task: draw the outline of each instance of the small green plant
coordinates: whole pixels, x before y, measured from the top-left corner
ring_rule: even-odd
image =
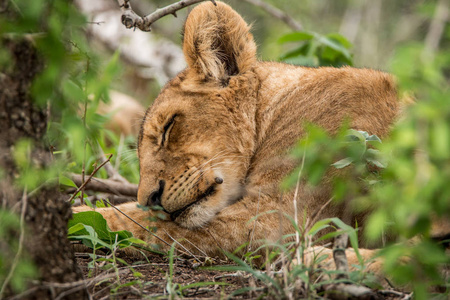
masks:
[[[105,247],[111,250],[116,242],[118,247],[122,248],[131,246],[133,243],[140,244],[146,244],[141,240],[134,238],[131,232],[125,230],[112,232],[108,227],[106,221],[100,213],[93,211],[87,211],[85,212],[81,212],[74,214],[72,219],[68,222],[68,237],[72,240],[79,240],[86,246],[90,248],[94,248],[94,245],[98,245],[102,247]]]
[[[117,249],[121,249],[133,246],[146,245],[144,241],[136,238],[128,231],[124,230],[120,231],[111,231],[107,225],[106,221],[100,213],[93,211],[87,211],[74,214],[73,218],[69,222],[68,227],[68,239],[81,241],[86,246],[94,250],[90,256],[92,260],[87,264],[90,269],[89,275],[92,276],[97,268],[97,265],[101,265],[101,270],[112,270],[116,276],[116,280],[111,287],[111,293],[114,294],[120,289],[132,285],[143,285],[140,280],[142,274],[134,270],[127,262],[116,255]],[[127,267],[137,279],[126,283],[122,283],[118,267],[119,263]],[[97,253],[100,248],[109,252],[108,256],[99,256]]]
[[[248,273],[259,282],[258,286],[244,288],[234,291],[231,297],[249,293],[263,297],[282,299],[287,299],[299,297],[309,298],[320,297],[320,293],[327,285],[341,282],[358,284],[365,283],[371,283],[370,278],[364,271],[366,264],[359,252],[357,230],[347,225],[339,219],[335,218],[325,219],[310,225],[304,224],[300,227],[291,216],[285,215],[298,233],[299,239],[295,240],[295,234],[290,234],[283,236],[280,242],[256,241],[260,246],[252,251],[245,252],[249,244],[242,245],[233,253],[225,253],[229,260],[235,263],[235,265],[228,265],[205,267],[205,269]],[[319,268],[320,264],[325,263],[330,266],[331,252],[320,245],[329,241],[341,234],[348,234],[351,244],[359,260],[359,265],[355,267],[356,271],[351,271],[349,279],[335,279],[339,271],[332,271],[333,267]],[[269,213],[278,213],[276,210],[255,216],[253,220]],[[325,230],[331,231],[329,233],[321,234]],[[243,252],[242,259],[237,255]],[[266,258],[262,263],[261,257]]]

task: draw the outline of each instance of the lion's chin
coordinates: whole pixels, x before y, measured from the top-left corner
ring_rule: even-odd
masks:
[[[172,220],[173,221],[180,226],[189,229],[197,229],[205,226],[208,222],[212,220],[217,213],[218,212],[207,207],[203,204],[207,201],[206,197],[199,202],[197,202],[191,205]]]

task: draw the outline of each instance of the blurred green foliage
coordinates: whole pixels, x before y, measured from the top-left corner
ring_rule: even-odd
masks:
[[[53,0],[49,1],[39,0],[34,1],[16,0],[6,2],[9,12],[0,14],[0,65],[2,72],[11,72],[14,66],[4,41],[26,39],[31,40],[39,52],[44,67],[36,77],[31,88],[31,95],[34,103],[49,112],[48,131],[43,145],[52,152],[53,162],[46,165],[31,158],[35,146],[31,140],[26,139],[18,141],[14,148],[14,158],[18,171],[15,184],[22,189],[35,192],[44,185],[50,183],[54,184],[62,177],[65,184],[71,185],[70,180],[60,174],[68,172],[81,173],[84,164],[88,175],[99,160],[99,147],[103,147],[103,152],[114,154],[113,164],[117,159],[124,161],[123,154],[127,152],[126,162],[119,165],[134,183],[138,180],[137,163],[134,152],[134,140],[128,138],[119,143],[120,138],[103,127],[110,116],[102,116],[96,112],[100,101],[108,101],[108,90],[120,71],[119,52],[109,58],[99,57],[93,49],[89,46],[84,29],[87,23],[86,19],[71,2]],[[1,242],[0,261],[0,282],[10,273],[12,260],[18,248],[18,242],[12,228],[18,228],[17,221],[11,212],[0,209],[0,238]],[[26,287],[26,282],[37,275],[32,263],[23,252],[9,282],[14,292],[18,293]],[[103,171],[96,175],[107,176]]]
[[[10,276],[9,281],[12,291],[16,293],[23,291],[26,288],[28,279],[36,277],[37,271],[33,263],[30,259],[27,254],[22,251],[21,255],[17,257],[19,250],[20,232],[21,224],[19,216],[7,211],[0,209],[0,288],[3,289],[3,284],[6,280],[8,276]]]
[[[336,199],[351,198],[353,207],[358,211],[368,209],[373,210],[363,231],[370,241],[383,241],[389,236],[397,236],[396,243],[386,245],[380,253],[385,261],[384,266],[386,274],[393,279],[393,284],[413,288],[416,299],[429,299],[430,287],[439,286],[448,293],[450,284],[443,272],[444,265],[450,263],[450,256],[446,254],[444,244],[449,241],[435,241],[432,230],[432,223],[440,219],[448,222],[450,218],[450,109],[449,101],[450,95],[448,72],[450,65],[450,51],[432,51],[423,43],[412,43],[399,48],[392,61],[392,71],[398,78],[400,99],[405,107],[402,117],[393,129],[391,135],[381,143],[376,137],[371,137],[366,133],[360,136],[354,131],[350,132],[360,142],[348,143],[349,134],[345,128],[332,138],[319,128],[312,126],[308,126],[306,138],[302,139],[292,153],[303,163],[285,182],[285,187],[293,187],[300,171],[304,180],[312,184],[319,184],[323,176],[335,168],[343,169],[344,173],[340,177],[334,178],[334,195]],[[415,95],[416,103],[408,105],[410,95]],[[370,142],[376,149],[364,147],[365,142]],[[375,154],[376,159],[367,158],[366,154]],[[450,36],[446,36],[443,42],[447,46]],[[410,239],[416,236],[421,237],[413,243]],[[370,168],[371,163],[380,168],[374,170]]]
[[[314,67],[321,66],[330,66],[339,67],[345,65],[353,65],[353,59],[351,54],[349,51],[352,45],[344,36],[334,33],[335,34],[322,35],[312,32],[303,31],[299,32],[295,32],[284,35],[279,39],[279,43],[295,43],[296,45],[293,50],[291,50],[280,57],[282,61],[293,64],[298,65]]]

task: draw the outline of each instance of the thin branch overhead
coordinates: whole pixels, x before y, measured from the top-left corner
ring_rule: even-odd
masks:
[[[134,12],[130,4],[130,0],[118,0],[118,1],[122,8],[123,12],[122,19],[122,23],[128,28],[138,28],[143,31],[151,31],[151,26],[154,22],[167,15],[171,14],[175,16],[177,11],[191,5],[201,2],[206,0],[183,0],[172,4],[162,8],[158,9],[154,12],[146,16],[141,17]],[[215,0],[209,0],[214,4],[215,4]]]
[[[303,26],[289,15],[285,12],[261,0],[243,0],[246,2],[254,5],[255,6],[262,8],[264,10],[273,17],[282,21],[285,23],[295,31],[301,31],[303,30]]]
[[[176,17],[176,13],[178,10],[207,0],[182,0],[162,8],[158,9],[154,12],[146,16],[142,17],[135,13],[130,4],[130,0],[118,0],[123,12],[122,17],[122,23],[128,28],[137,28],[143,31],[151,31],[151,26],[154,22],[167,15],[173,15]],[[302,31],[303,27],[301,24],[285,12],[261,0],[244,0],[244,1],[261,8],[273,17],[282,21],[295,31]],[[216,5],[215,0],[209,0],[215,5]]]

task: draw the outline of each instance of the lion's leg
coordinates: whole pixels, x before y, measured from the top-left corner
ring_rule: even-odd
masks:
[[[112,230],[130,230],[134,236],[147,241],[152,244],[159,244],[163,249],[168,250],[170,245],[175,241],[178,249],[191,254],[214,257],[223,255],[223,251],[232,252],[245,243],[249,245],[242,251],[254,250],[263,244],[277,242],[283,243],[282,235],[294,230],[283,214],[276,212],[278,205],[265,199],[258,200],[245,198],[238,202],[226,208],[212,221],[207,226],[195,230],[183,228],[171,221],[158,220],[157,222],[150,220],[151,212],[146,212],[137,207],[136,202],[122,204],[117,206],[121,211],[144,227],[156,227],[156,237],[139,226],[112,207],[95,209],[102,214]],[[303,263],[310,264],[314,263],[314,258],[325,254],[329,256],[318,267],[330,270],[335,270],[332,249],[316,246],[306,250]],[[371,259],[376,255],[376,250],[359,249],[366,271],[374,273],[382,282],[382,264],[380,259]],[[354,266],[359,265],[359,260],[353,249],[347,249],[346,253],[350,270],[354,269]],[[78,212],[91,210],[88,206],[73,207],[73,212]]]
[[[146,240],[148,235],[146,230],[141,227],[141,226],[145,227],[149,226],[151,213],[144,211],[137,207],[137,202],[129,202],[120,205],[116,205],[117,209],[112,207],[100,208],[96,208],[95,211],[101,213],[107,222],[109,228],[113,231],[123,230],[127,230],[131,232],[136,237],[141,239]],[[92,209],[87,206],[72,207],[73,212],[76,213],[86,211],[91,211]],[[129,219],[132,218],[135,222]],[[137,225],[136,222],[142,226]],[[117,211],[118,208],[121,212]]]

